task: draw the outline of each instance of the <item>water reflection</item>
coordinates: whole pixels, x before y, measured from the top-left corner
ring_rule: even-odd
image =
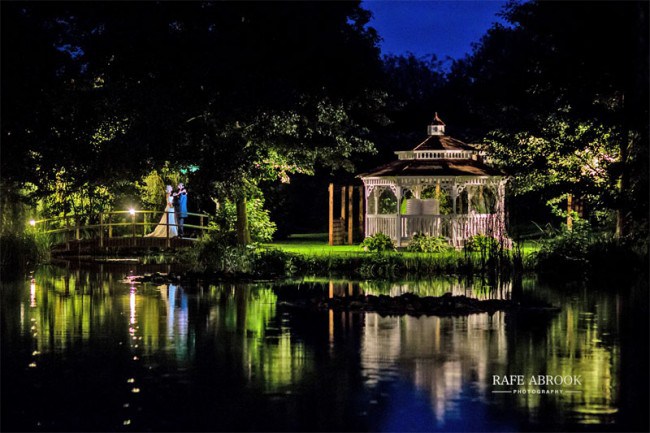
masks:
[[[175,285],[125,284],[123,272],[42,269],[24,283],[2,287],[3,412],[7,429],[84,430],[177,430],[187,428],[197,430],[511,430],[619,422],[621,362],[620,328],[629,305],[618,294],[588,290],[556,290],[526,279],[521,287],[524,295],[548,300],[563,307],[559,315],[547,317],[500,313],[455,317],[382,316],[376,313],[294,311],[283,308],[277,301],[287,296],[321,297],[415,293],[424,296],[456,295],[508,299],[514,291],[509,281],[494,286],[482,281],[466,282],[453,278],[405,282],[314,280],[280,284],[227,284],[188,288]],[[493,376],[581,375],[583,384],[556,396],[531,393],[494,393]],[[47,397],[63,392],[61,401]]]
[[[420,296],[441,296],[449,292],[454,296],[466,296],[482,300],[489,299],[511,299],[513,290],[513,284],[511,280],[493,282],[481,278],[467,279],[455,277],[438,277],[440,278],[406,281],[359,281],[320,279],[313,278],[293,283],[294,287],[297,283],[304,287],[327,287],[328,297],[339,296],[377,295],[399,296],[408,292]]]
[[[508,344],[505,329],[505,313],[498,312],[492,315],[480,314],[459,318],[422,317],[418,318],[409,316],[395,317],[382,317],[375,313],[367,315],[362,344],[362,367],[368,378],[367,383],[374,386],[397,369],[400,377],[404,376],[411,380],[417,389],[425,392],[428,397],[437,428],[445,429],[451,420],[459,421],[466,415],[460,406],[461,399],[469,398],[467,388],[471,387],[471,398],[479,398],[485,403],[491,396],[490,389],[491,375],[500,373],[506,363]]]

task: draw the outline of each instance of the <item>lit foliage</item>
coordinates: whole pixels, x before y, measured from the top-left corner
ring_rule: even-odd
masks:
[[[516,194],[545,191],[551,193],[547,202],[558,215],[566,216],[566,194],[576,194],[596,209],[605,205],[611,205],[611,198],[615,194],[620,158],[619,144],[614,131],[603,125],[584,122],[569,122],[554,116],[539,119],[543,126],[538,133],[523,131],[512,134],[504,130],[494,130],[488,136],[486,143],[495,162],[516,178],[511,184],[512,192]]]
[[[146,209],[158,210],[164,208],[165,204],[165,189],[166,185],[171,185],[175,190],[182,177],[181,172],[172,168],[167,162],[160,170],[153,170],[143,177],[140,181],[136,181],[134,185],[138,192],[142,205]]]
[[[246,206],[251,238],[252,242],[270,242],[272,239],[277,227],[275,223],[270,220],[269,211],[264,208],[264,200],[261,196],[247,200]],[[216,228],[226,233],[234,233],[236,226],[236,219],[237,217],[235,203],[229,200],[222,202],[216,216]]]

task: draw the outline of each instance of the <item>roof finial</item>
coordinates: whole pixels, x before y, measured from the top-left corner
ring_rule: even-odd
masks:
[[[428,134],[431,135],[444,135],[445,133],[445,124],[439,117],[437,112],[435,112],[435,115],[433,120],[429,126],[428,127]]]

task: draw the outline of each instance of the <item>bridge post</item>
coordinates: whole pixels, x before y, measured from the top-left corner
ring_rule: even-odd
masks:
[[[149,213],[145,212],[143,214],[143,235],[144,237],[147,233],[148,218],[148,214]]]
[[[103,212],[100,212],[99,216],[100,230],[99,244],[100,248],[103,248],[104,244],[104,233],[103,216]]]
[[[165,213],[166,233],[166,248],[169,248],[170,246],[169,227],[169,213],[165,208]]]
[[[113,226],[112,225],[112,213],[109,212],[108,217],[108,237],[109,239],[112,238],[112,230]]]
[[[135,230],[135,219],[136,215],[135,212],[131,215],[132,223],[132,246],[136,247]]]
[[[64,232],[65,233],[66,249],[68,252],[70,249],[70,238],[69,240],[70,235],[69,230],[70,232],[70,225],[69,218],[66,216],[64,216],[66,229]]]
[[[78,242],[80,239],[80,220],[78,215],[75,215],[75,238]]]

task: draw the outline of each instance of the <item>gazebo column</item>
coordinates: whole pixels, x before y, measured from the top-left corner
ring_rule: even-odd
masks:
[[[497,193],[498,197],[497,201],[497,205],[498,237],[501,238],[505,235],[505,188],[506,180],[499,181]]]
[[[374,205],[374,214],[375,216],[379,214],[379,207],[378,209],[379,201],[379,197],[380,191],[382,191],[383,190],[379,188],[375,188],[373,191]]]
[[[415,187],[411,188],[411,190],[413,193],[414,198],[418,199],[418,201],[421,197],[421,194],[423,187],[422,185],[416,185]]]
[[[453,214],[451,222],[451,226],[450,228],[452,245],[455,246],[457,245],[457,228],[458,224],[457,217],[457,211],[456,207],[457,205],[458,191],[458,187],[455,179],[451,186],[450,193],[452,201],[452,214]]]
[[[452,201],[452,212],[454,215],[458,213],[456,208],[458,195],[458,190],[455,180],[450,190],[450,194]]]
[[[364,222],[365,220],[364,229],[364,237],[369,235],[368,234],[368,222],[369,206],[366,206],[365,211],[365,215]],[[370,194],[369,191],[369,186],[364,183],[364,196],[367,204],[369,197]]]
[[[401,229],[401,211],[402,189],[400,186],[396,186],[394,191],[397,198],[397,204],[396,227],[396,241],[397,247],[401,247],[401,240],[402,236]]]

